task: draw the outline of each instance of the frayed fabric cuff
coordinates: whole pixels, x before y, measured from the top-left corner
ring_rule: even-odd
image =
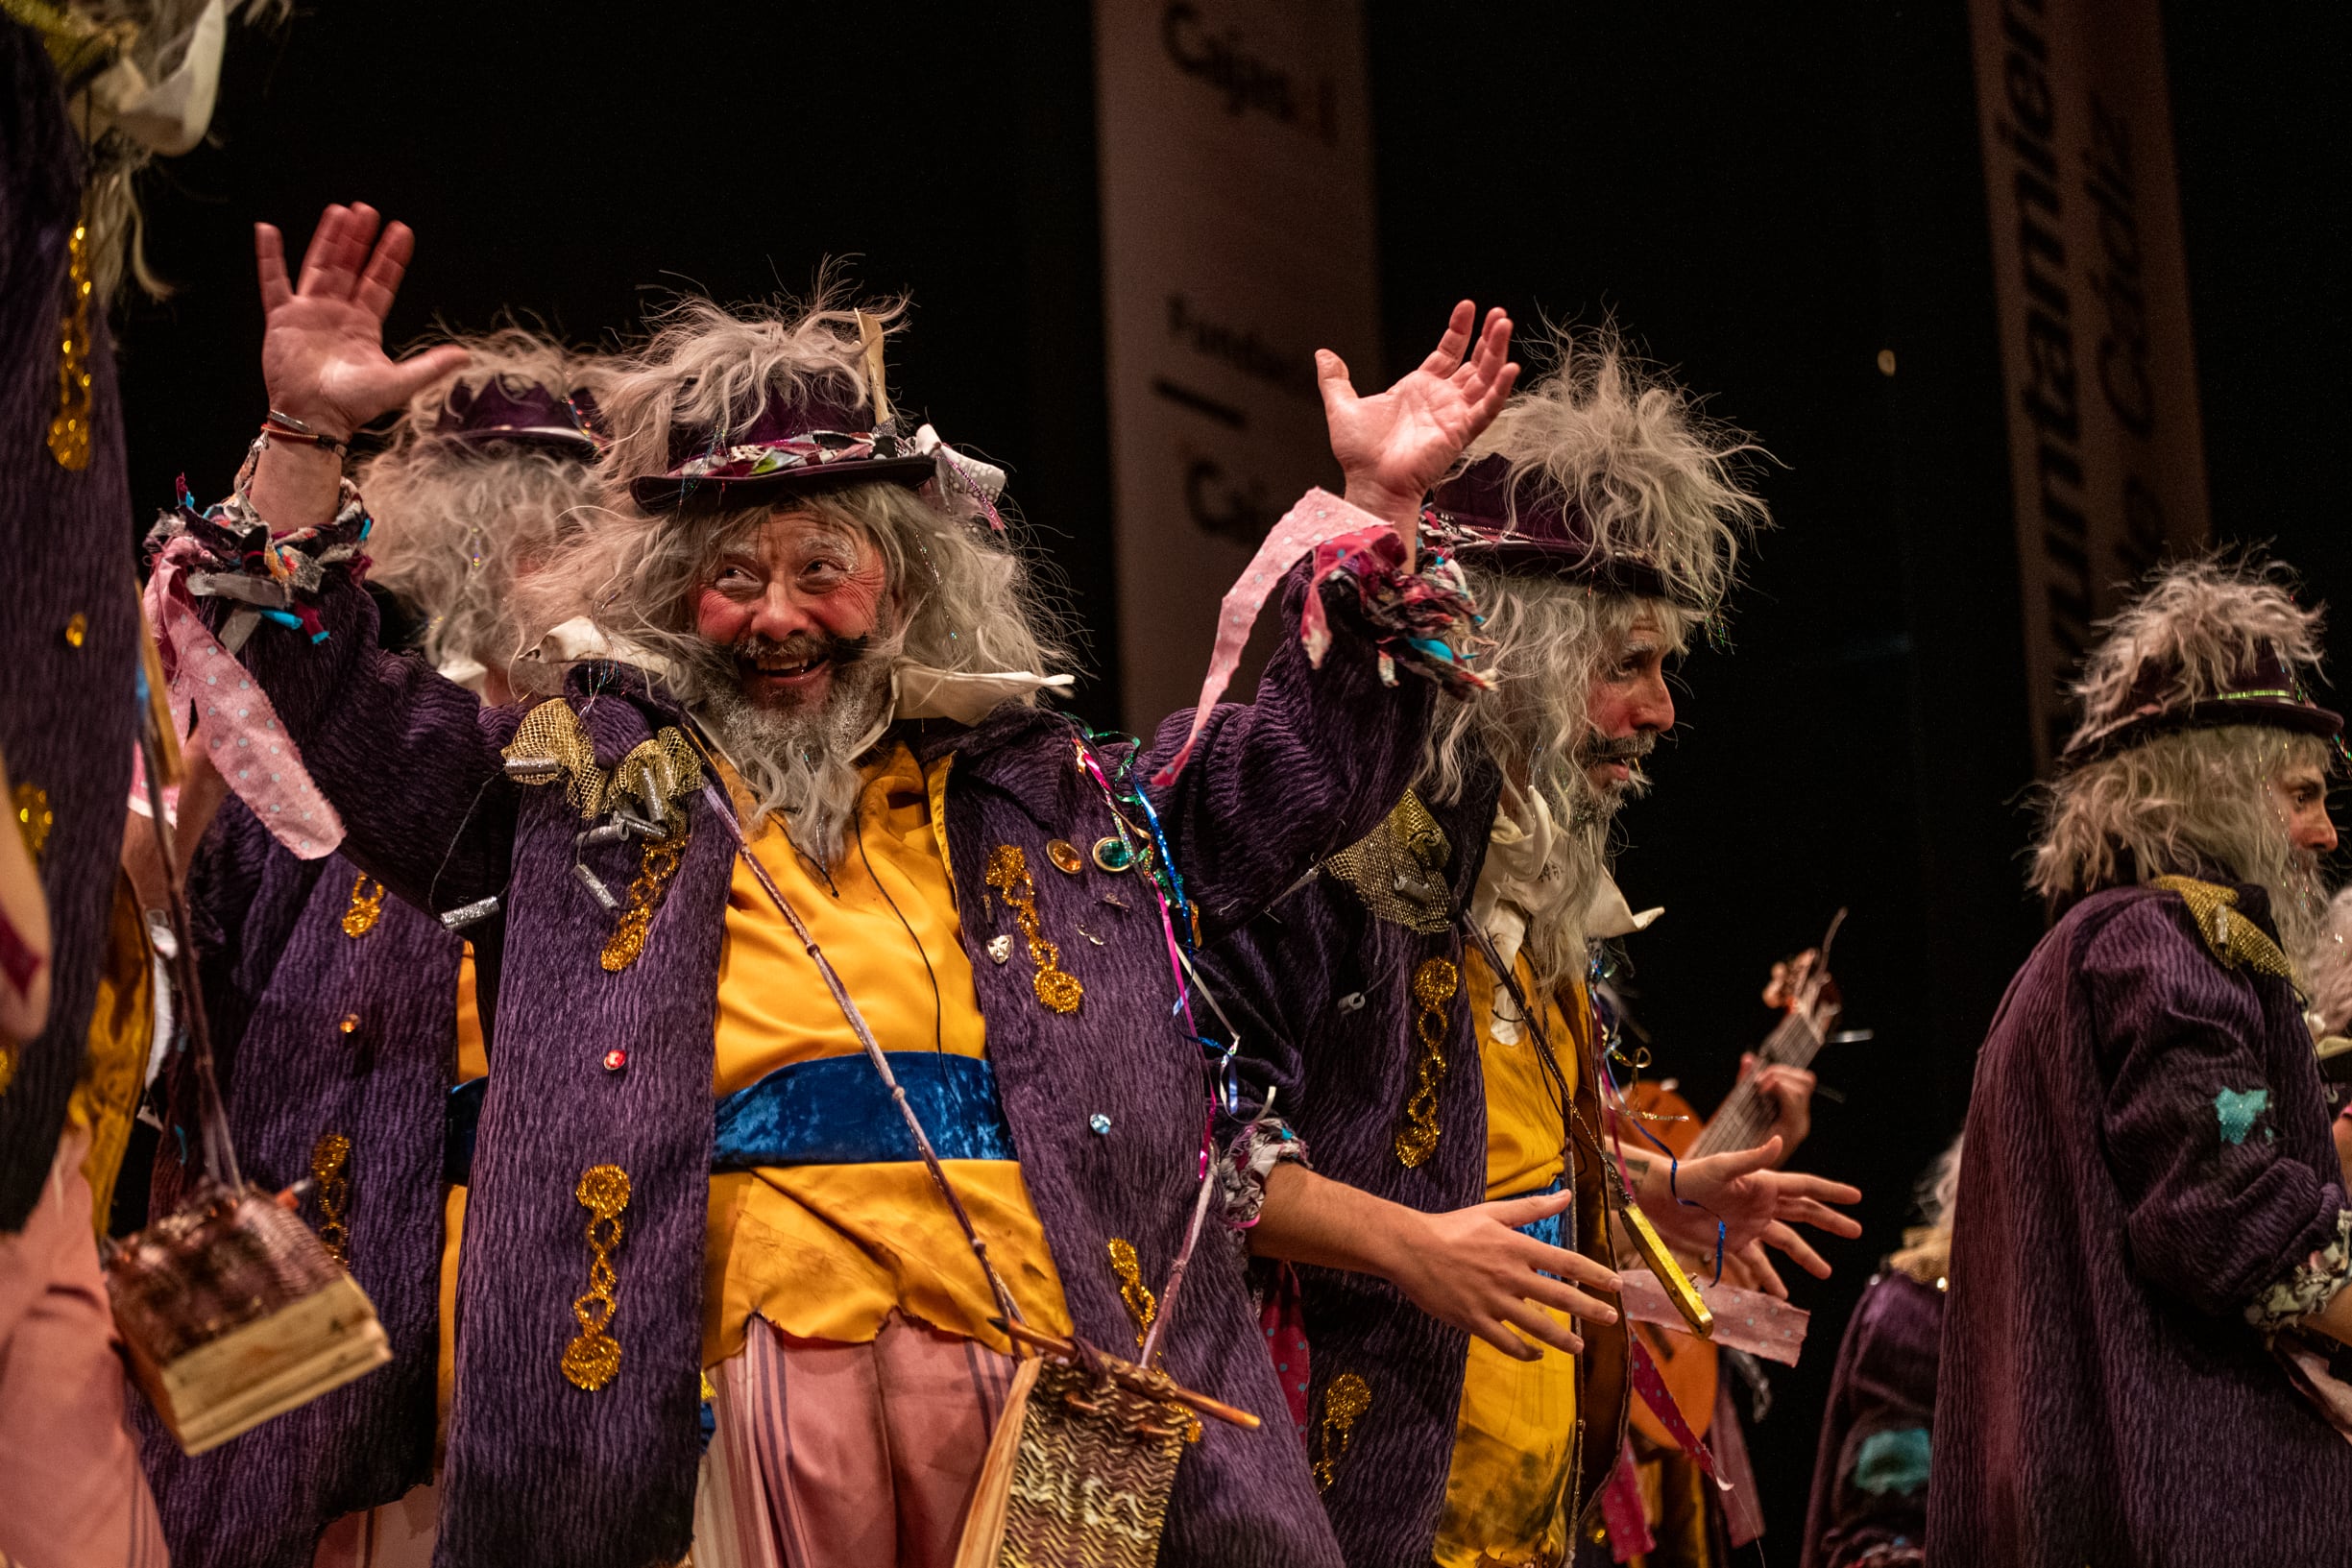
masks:
[[[1338,601],[1353,609],[1360,627],[1378,652],[1378,674],[1385,685],[1394,686],[1399,668],[1433,682],[1457,697],[1491,688],[1491,680],[1473,666],[1488,642],[1476,630],[1483,620],[1457,563],[1438,551],[1423,550],[1418,570],[1406,568],[1404,545],[1394,530],[1382,524],[1326,541],[1316,548],[1313,585],[1306,607],[1302,636],[1312,663],[1320,665],[1332,639],[1323,612],[1327,585]]]
[[[181,567],[190,595],[227,599],[270,619],[296,625],[323,639],[315,607],[332,567],[343,567],[354,579],[365,574],[364,545],[374,524],[358,490],[349,478],[342,480],[335,516],[327,523],[276,536],[246,495],[245,482],[254,463],[250,457],[235,493],[218,504],[199,510],[182,479],[174,508],[162,514],[148,537],[149,553]]]
[[[2268,1339],[2299,1320],[2324,1309],[2352,1277],[2352,1210],[2339,1211],[2335,1234],[2325,1245],[2314,1251],[2284,1279],[2271,1284],[2245,1311],[2246,1320]]]
[[[1213,1175],[1219,1185],[1216,1201],[1224,1223],[1238,1233],[1255,1224],[1263,1206],[1267,1180],[1275,1165],[1289,1159],[1307,1164],[1306,1143],[1284,1122],[1273,1117],[1263,1117],[1242,1127],[1217,1160]]]

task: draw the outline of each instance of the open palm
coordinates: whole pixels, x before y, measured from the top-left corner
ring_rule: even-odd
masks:
[[[255,226],[255,252],[265,319],[262,366],[271,407],[339,439],[408,400],[416,392],[468,362],[463,349],[445,346],[395,362],[382,349],[383,324],[414,249],[414,232],[398,221],[380,229],[377,210],[360,204],[327,206],[305,253],[299,279],[289,283],[280,232],[268,223]]]
[[[1491,310],[1473,344],[1476,308],[1469,300],[1457,303],[1439,345],[1421,364],[1384,393],[1359,398],[1339,356],[1326,350],[1318,352],[1318,370],[1333,451],[1346,475],[1350,499],[1400,524],[1417,516],[1423,496],[1504,405],[1519,370],[1506,359],[1513,324],[1501,308]]]

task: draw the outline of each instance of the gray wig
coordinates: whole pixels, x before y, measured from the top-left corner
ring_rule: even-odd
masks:
[[[527,626],[517,602],[517,585],[559,556],[596,495],[593,456],[578,450],[515,442],[472,446],[437,436],[434,428],[451,393],[497,382],[518,394],[537,385],[561,398],[584,387],[594,394],[607,375],[601,361],[517,326],[456,341],[473,356],[466,368],[433,383],[412,398],[383,450],[364,460],[353,475],[376,523],[368,543],[374,579],[428,616],[424,650],[437,665],[463,659],[503,673],[516,690],[546,690],[556,671],[523,656],[545,626]]]
[[[1510,461],[1509,495],[1564,496],[1590,533],[1589,567],[1634,561],[1656,572],[1670,598],[1643,598],[1562,576],[1482,569],[1469,552],[1463,571],[1487,619],[1480,632],[1494,641],[1487,665],[1497,688],[1442,712],[1425,756],[1421,784],[1438,800],[1455,800],[1478,766],[1498,765],[1540,792],[1560,832],[1555,855],[1568,891],[1557,918],[1528,930],[1525,947],[1540,987],[1547,992],[1582,970],[1586,954],[1584,916],[1610,856],[1610,810],[1590,788],[1579,754],[1589,736],[1588,687],[1615,657],[1643,611],[1650,612],[1669,651],[1681,651],[1693,625],[1716,620],[1734,583],[1741,547],[1769,519],[1766,506],[1749,487],[1750,459],[1761,451],[1745,432],[1702,417],[1691,395],[1636,358],[1612,330],[1556,334],[1533,351],[1551,369],[1517,396],[1464,455],[1465,464],[1499,453]]]
[[[877,483],[814,493],[780,505],[721,513],[646,513],[630,498],[629,480],[668,470],[685,433],[745,428],[771,400],[867,403],[856,314],[823,292],[810,305],[724,309],[707,300],[683,299],[658,317],[650,338],[621,362],[600,395],[613,441],[601,463],[601,498],[573,547],[531,587],[536,618],[547,622],[585,613],[607,637],[634,647],[711,726],[751,797],[753,818],[790,811],[801,850],[830,865],[858,785],[856,744],[870,726],[829,724],[823,734],[788,729],[743,712],[733,664],[695,631],[694,597],[721,561],[781,510],[812,514],[872,540],[887,569],[882,624],[863,661],[872,675],[846,683],[853,693],[887,687],[887,665],[902,660],[956,673],[1053,672],[1069,664],[1066,632],[1034,563],[978,519],[969,495]],[[905,308],[897,302],[867,313],[894,325]]]
[[[2313,857],[2295,848],[2269,785],[2292,770],[2329,768],[2330,749],[2318,736],[2252,724],[2158,733],[2061,775],[2044,790],[2028,881],[2033,891],[2058,902],[2128,880],[2145,882],[2162,875],[2223,873],[2267,889],[2287,953],[2303,954],[2316,939],[2325,900]],[[2297,606],[2279,566],[2212,556],[2161,569],[2144,593],[2105,625],[2107,633],[2073,688],[2085,714],[2077,737],[2101,734],[2146,697],[2151,670],[2165,677],[2167,706],[2211,700],[2229,688],[2267,647],[2293,673],[2317,671],[2323,611]]]

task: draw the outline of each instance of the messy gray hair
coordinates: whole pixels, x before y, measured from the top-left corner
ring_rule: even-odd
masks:
[[[2151,696],[2169,708],[2212,700],[2228,690],[2267,649],[2292,674],[2316,673],[2322,656],[2323,608],[2305,609],[2294,600],[2292,575],[2278,563],[2221,551],[2159,567],[2134,601],[2101,626],[2106,636],[2090,653],[2073,689],[2083,717],[2071,745],[2080,745],[2133,715],[2134,705]]]
[[[2316,736],[2255,724],[2155,732],[2062,774],[2043,790],[2027,883],[2047,900],[2060,902],[2126,880],[2145,882],[2160,876],[2226,874],[2267,890],[2286,952],[2304,953],[2316,937],[2325,901],[2314,857],[2295,847],[2271,784],[2293,771],[2329,769],[2330,748]],[[2084,714],[2077,744],[2109,733],[2151,696],[2168,708],[2181,708],[2226,692],[2267,648],[2294,675],[2318,670],[2323,612],[2296,605],[2284,568],[2272,563],[2216,554],[2162,567],[2136,600],[2109,621],[2073,688]]]
[[[1478,768],[1496,765],[1540,793],[1559,832],[1554,856],[1567,892],[1553,917],[1531,926],[1524,944],[1540,987],[1547,992],[1582,970],[1586,959],[1585,915],[1611,856],[1612,804],[1594,795],[1579,754],[1590,734],[1588,690],[1646,610],[1670,652],[1682,652],[1693,627],[1720,616],[1747,540],[1769,520],[1765,504],[1749,487],[1750,468],[1762,451],[1746,432],[1701,416],[1694,397],[1636,358],[1613,329],[1555,331],[1529,351],[1547,373],[1515,397],[1465,454],[1465,465],[1498,453],[1510,462],[1507,491],[1514,505],[1547,493],[1565,498],[1584,518],[1592,542],[1588,564],[1637,563],[1657,574],[1669,598],[1641,597],[1554,575],[1484,569],[1468,551],[1463,574],[1487,618],[1480,632],[1494,641],[1485,665],[1496,689],[1441,712],[1425,754],[1420,784],[1438,800],[1456,800]],[[1638,769],[1628,797],[1647,788]]]
[[[2209,877],[2218,872],[2267,889],[2286,952],[2306,953],[2316,935],[2325,898],[2314,857],[2295,847],[2270,784],[2296,770],[2328,768],[2330,749],[2319,736],[2265,726],[2239,725],[2164,733],[2062,776],[2042,792],[2040,831],[2033,845],[2029,886],[2056,903],[2125,881],[2146,882],[2166,874]]]
[[[1768,509],[1749,484],[1762,449],[1746,431],[1704,416],[1696,398],[1637,356],[1612,327],[1576,331],[1555,327],[1525,350],[1523,357],[1546,367],[1541,376],[1510,399],[1495,421],[1465,450],[1464,466],[1499,454],[1508,461],[1506,488],[1514,519],[1524,502],[1562,496],[1583,517],[1591,539],[1590,563],[1637,562],[1657,572],[1669,595],[1703,619],[1717,615],[1736,580],[1740,552],[1754,532],[1769,523]]]
[[[593,452],[509,440],[476,446],[436,436],[435,427],[452,393],[498,383],[517,395],[538,386],[560,399],[582,388],[594,395],[607,374],[599,360],[528,328],[509,326],[483,335],[449,339],[472,352],[471,363],[414,396],[383,448],[361,463],[353,475],[376,523],[368,541],[373,579],[428,617],[422,644],[434,664],[468,659],[503,675],[516,690],[548,690],[557,673],[550,665],[523,657],[545,626],[526,627],[516,597],[517,582],[557,558],[597,495]]]
[[[813,493],[780,504],[719,513],[644,512],[630,498],[629,480],[668,470],[683,431],[742,429],[773,399],[824,399],[858,407],[867,402],[855,313],[824,291],[812,302],[728,309],[692,298],[667,307],[643,346],[626,355],[600,394],[612,440],[601,464],[601,497],[578,542],[531,587],[535,618],[548,622],[586,613],[608,638],[632,646],[710,726],[749,794],[755,821],[779,810],[792,815],[797,847],[830,865],[858,787],[856,744],[868,729],[837,712],[822,724],[790,728],[743,711],[735,666],[695,631],[694,597],[722,561],[780,512],[801,512],[854,530],[877,545],[886,571],[882,623],[861,661],[879,677],[851,672],[839,688],[855,697],[887,687],[887,665],[902,659],[956,673],[1055,672],[1071,664],[1068,637],[1037,563],[975,518],[969,496],[879,482]],[[895,326],[905,306],[893,301],[866,313]]]

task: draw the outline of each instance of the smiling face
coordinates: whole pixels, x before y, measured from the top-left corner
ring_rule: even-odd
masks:
[[[740,689],[752,706],[774,713],[822,708],[833,693],[837,668],[855,660],[882,626],[887,604],[887,572],[883,555],[871,537],[844,522],[805,510],[780,510],[718,561],[709,580],[696,591],[694,624],[702,638],[732,654]]]
[[[1579,754],[1594,796],[1612,809],[1636,788],[1640,761],[1653,747],[1658,736],[1671,729],[1676,719],[1673,702],[1665,681],[1666,661],[1675,650],[1656,612],[1645,605],[1613,642],[1588,685],[1587,707],[1590,735]]]

